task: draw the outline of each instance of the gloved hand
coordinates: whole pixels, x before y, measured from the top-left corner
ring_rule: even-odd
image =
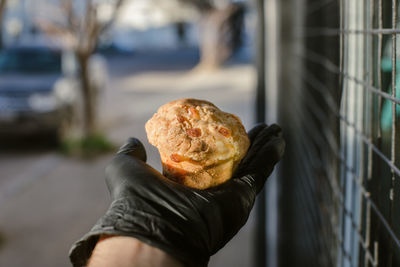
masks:
[[[261,190],[267,178],[271,173],[275,165],[283,155],[285,143],[281,136],[281,129],[276,124],[268,127],[264,124],[255,127],[249,133],[251,145],[247,154],[239,166],[233,178],[218,186],[203,190],[189,188],[171,181],[150,166],[146,164],[146,152],[139,140],[132,138],[122,147],[106,169],[106,182],[112,198],[112,203],[108,211],[84,237],[74,244],[70,252],[70,258],[74,266],[84,266],[89,258],[101,234],[130,236],[150,245],[161,249],[179,260],[187,266],[206,266],[210,257],[226,244],[239,230],[245,223],[254,204],[257,193]]]

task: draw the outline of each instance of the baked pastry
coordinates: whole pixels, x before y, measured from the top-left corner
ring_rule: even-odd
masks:
[[[148,139],[150,143],[158,148],[162,163],[164,175],[186,186],[203,189],[221,184],[230,178],[241,160],[247,152],[250,142],[243,125],[238,117],[232,114],[224,112],[208,101],[193,99],[179,99],[163,105],[158,110],[145,125]]]

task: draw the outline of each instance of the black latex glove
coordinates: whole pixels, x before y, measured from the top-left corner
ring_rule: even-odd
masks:
[[[245,223],[254,204],[256,195],[262,188],[267,178],[271,173],[275,164],[279,161],[284,151],[285,143],[281,136],[281,130],[279,126],[275,125],[268,127],[264,124],[255,127],[249,133],[251,145],[247,154],[239,166],[233,178],[218,186],[203,190],[192,189],[176,183],[168,179],[150,166],[146,164],[146,153],[143,146],[138,139],[132,138],[122,147],[106,169],[106,181],[113,201],[108,211],[84,237],[73,246],[70,252],[70,258],[74,266],[81,266],[85,265],[92,252],[98,239],[101,234],[129,236],[136,238],[147,244],[161,249],[179,260],[187,266],[206,266],[210,257],[226,244],[239,230]]]

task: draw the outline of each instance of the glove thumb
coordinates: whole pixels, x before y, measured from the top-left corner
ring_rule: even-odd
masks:
[[[131,156],[144,162],[146,162],[147,158],[146,152],[144,147],[142,143],[136,138],[132,137],[130,137],[125,143],[123,146],[122,145],[117,153],[118,154],[124,154],[130,156]]]

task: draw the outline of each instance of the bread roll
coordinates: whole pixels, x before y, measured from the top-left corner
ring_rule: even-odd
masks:
[[[230,179],[237,166],[248,150],[250,142],[243,125],[238,117],[232,114],[224,112],[208,101],[192,99],[180,99],[168,103],[160,107],[145,126],[149,142],[158,148],[162,163],[164,175],[169,178],[188,187],[203,189],[218,185]]]

